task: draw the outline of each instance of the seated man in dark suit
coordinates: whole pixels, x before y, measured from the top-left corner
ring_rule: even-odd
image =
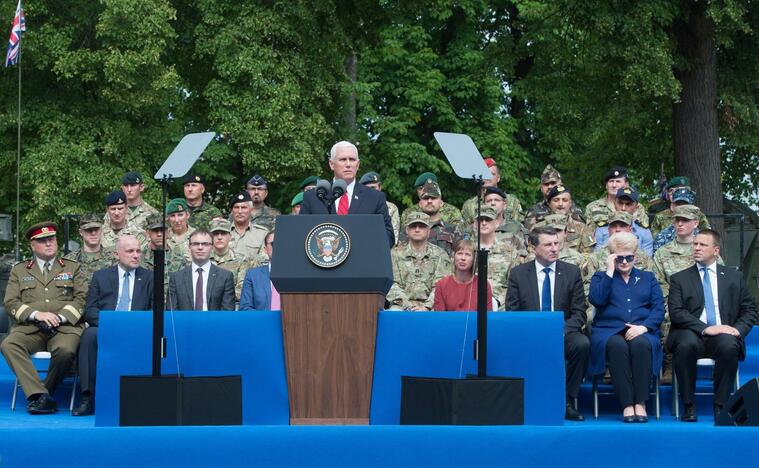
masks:
[[[395,243],[394,232],[388,210],[384,193],[356,183],[356,175],[358,171],[360,162],[357,147],[351,143],[346,141],[340,141],[331,147],[329,165],[334,175],[334,179],[343,179],[347,185],[346,193],[327,207],[317,196],[317,190],[310,190],[305,192],[300,212],[301,215],[312,214],[381,214],[383,218],[389,244],[391,248]]]
[[[580,421],[585,420],[574,406],[574,401],[578,394],[580,385],[586,372],[590,350],[590,341],[584,333],[586,303],[580,269],[576,266],[557,259],[562,247],[556,229],[549,227],[538,227],[531,231],[528,238],[534,249],[535,261],[525,263],[513,268],[510,273],[506,298],[506,310],[517,311],[564,311],[564,345],[566,366],[566,419]]]
[[[138,311],[152,309],[153,287],[153,272],[139,266],[141,257],[141,248],[137,238],[127,234],[117,239],[115,255],[118,261],[117,265],[99,270],[94,273],[89,289],[85,309],[85,319],[88,326],[81,337],[78,360],[81,385],[81,403],[73,412],[73,416],[84,416],[94,414],[95,402],[94,398],[97,361],[97,338],[100,310]]]
[[[686,422],[695,422],[697,418],[694,396],[697,370],[697,360],[702,357],[709,357],[715,360],[714,377],[714,408],[715,418],[726,402],[734,385],[739,360],[745,359],[745,338],[757,321],[757,309],[740,272],[717,264],[721,242],[720,233],[710,229],[704,229],[693,239],[693,257],[696,264],[671,276],[668,305],[671,322],[671,328],[666,344],[667,350],[673,354],[673,366],[679,385],[685,411],[682,420]]]
[[[211,251],[213,246],[211,233],[203,229],[198,229],[189,236],[189,247],[192,259],[191,264],[170,275],[169,284],[169,299],[166,310],[206,310],[235,310],[235,295],[234,276],[232,272],[218,267],[210,262]]]
[[[279,294],[271,282],[270,278],[271,260],[275,234],[273,230],[266,235],[264,242],[263,252],[269,257],[270,261],[268,264],[253,268],[248,269],[246,273],[242,289],[239,310],[280,310],[280,301]]]

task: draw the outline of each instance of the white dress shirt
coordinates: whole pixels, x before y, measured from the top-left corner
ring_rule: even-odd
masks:
[[[544,266],[535,259],[536,277],[538,289],[538,294],[540,298],[541,306],[542,310],[542,293],[543,285],[545,274],[543,271],[544,268],[550,268],[549,279],[550,279],[551,295],[551,310],[555,310],[554,305],[554,299],[556,268],[556,262],[551,263],[550,265]]]
[[[696,263],[702,283],[704,275],[702,268],[705,267],[708,269],[711,289],[714,302],[716,325],[721,325],[721,318],[719,310],[718,285],[718,278],[716,270],[717,266],[716,261],[709,265],[703,265]],[[707,323],[706,308],[704,308],[699,318],[702,322]]]
[[[118,279],[119,277],[118,288],[117,303],[122,294],[124,277],[125,273],[130,273],[129,282],[129,301],[128,306],[125,310],[131,311],[132,301],[133,297],[134,285],[136,280],[135,269],[129,270],[124,269],[122,265],[118,263],[117,267],[118,271]]]
[[[346,192],[348,195],[348,203],[349,209],[352,202],[353,195],[355,187],[356,182],[355,178],[351,183],[347,185]],[[339,203],[339,199],[338,199],[334,201],[334,211],[336,214],[338,209]],[[334,184],[334,179],[333,182]]]
[[[207,297],[208,299],[208,292],[207,288],[210,271],[211,262],[209,261],[202,266],[197,265],[193,262],[191,265],[192,269],[192,284],[193,292],[192,301],[194,305],[196,294],[196,287],[198,278],[198,274],[197,269],[200,268],[203,270],[203,309],[201,310],[208,311]]]

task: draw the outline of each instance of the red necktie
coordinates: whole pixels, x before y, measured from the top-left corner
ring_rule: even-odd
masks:
[[[340,197],[338,207],[337,214],[340,215],[347,215],[348,213],[349,206],[348,193],[346,192]]]

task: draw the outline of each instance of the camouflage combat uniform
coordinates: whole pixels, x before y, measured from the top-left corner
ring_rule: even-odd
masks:
[[[445,223],[460,225],[462,221],[461,212],[453,205],[443,202],[443,203],[439,211],[440,217]],[[405,226],[407,223],[408,215],[413,212],[421,211],[419,204],[406,208],[402,213],[400,219],[400,226]]]
[[[164,262],[165,266],[164,273],[164,294],[168,294],[169,274],[178,271],[189,264],[188,260],[182,255],[176,255],[171,249],[165,250],[165,258]],[[141,254],[140,265],[142,267],[152,271],[155,267],[154,256],[154,252],[152,249],[148,248],[143,250]]]
[[[207,203],[203,202],[200,206],[196,207],[187,206],[190,213],[190,216],[188,222],[189,226],[195,229],[201,229],[208,230],[210,226],[210,221],[214,218],[223,216],[221,212],[218,208]]]
[[[616,210],[614,202],[608,202],[605,196],[588,204],[585,211],[585,218],[589,225],[593,225],[600,227],[607,225],[609,216]],[[639,204],[633,218],[644,228],[648,228],[649,224],[649,218],[642,204]]]
[[[263,226],[269,230],[273,229],[275,225],[275,218],[282,213],[275,208],[270,207],[264,204],[262,207],[252,212],[251,224]]]
[[[211,262],[219,267],[232,272],[234,276],[236,304],[237,302],[239,305],[240,296],[246,272],[250,265],[250,261],[245,257],[236,253],[230,248],[228,248],[226,253],[222,255],[218,254],[214,249],[211,254]]]
[[[458,226],[446,223],[441,220],[436,221],[431,221],[430,232],[429,231],[428,241],[444,250],[448,256],[451,256],[453,247],[456,242],[465,237],[459,230]],[[407,243],[407,235],[404,229],[400,234],[399,245]]]
[[[568,247],[576,250],[583,254],[588,254],[593,252],[595,244],[594,233],[592,226],[582,223],[567,214],[566,235],[564,245]]]
[[[400,216],[398,207],[394,203],[387,201],[386,203],[391,221],[392,226],[395,238],[396,246],[399,242],[400,228]]]
[[[495,244],[489,247],[484,247],[488,252],[488,279],[491,283],[491,287],[494,300],[493,304],[494,310],[505,310],[505,300],[510,270],[515,266],[523,262],[524,257],[521,257],[518,250],[509,243],[496,240]]]
[[[552,212],[547,202],[544,200],[537,203],[530,208],[527,213],[524,220],[524,227],[529,231],[534,224],[545,219],[546,216],[551,214]],[[581,211],[574,201],[572,201],[572,205],[570,211],[571,216],[576,220],[584,224],[586,221]]]
[[[139,228],[138,226],[127,223],[125,227],[117,231],[112,228],[110,224],[103,225],[101,243],[104,249],[111,251],[115,251],[116,243],[121,236],[128,235],[133,235],[138,239],[140,246],[143,250],[147,246],[148,242],[144,229]]]
[[[432,310],[434,299],[434,289],[436,282],[452,272],[452,264],[450,258],[443,249],[427,242],[423,251],[417,253],[409,244],[396,246],[391,251],[394,282],[386,298],[393,310],[403,309],[407,310],[415,306],[422,306]]]
[[[190,227],[183,235],[179,236],[175,235],[171,230],[167,231],[166,245],[169,250],[173,251],[175,255],[184,258],[187,263],[191,262],[192,259],[189,248],[189,238],[196,228]]]
[[[511,194],[506,194],[505,203],[503,214],[504,219],[512,219],[521,222],[524,220],[521,204],[517,197]],[[464,225],[468,226],[472,224],[476,216],[477,204],[477,197],[472,197],[464,202],[461,212]],[[485,201],[481,201],[483,207]]]
[[[117,262],[113,251],[105,249],[101,244],[99,252],[85,252],[81,249],[77,251],[70,252],[62,258],[66,260],[73,260],[79,263],[80,267],[79,272],[88,288],[92,277],[95,271],[115,265]]]
[[[671,208],[668,208],[656,214],[650,226],[652,236],[656,239],[657,235],[670,226],[673,226],[674,222],[674,215]],[[711,228],[710,224],[706,216],[702,212],[699,218],[698,230]]]

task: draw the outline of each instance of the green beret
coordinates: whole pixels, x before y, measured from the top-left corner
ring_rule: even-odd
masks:
[[[670,189],[677,187],[690,187],[689,178],[685,176],[677,176],[670,179],[667,184],[667,188]]]
[[[170,201],[167,205],[166,210],[166,214],[169,215],[177,212],[188,211],[189,207],[185,199],[183,198],[175,198]]]
[[[437,178],[435,174],[430,172],[425,172],[418,176],[414,183],[414,188],[418,188],[424,185],[426,182],[431,181],[436,183],[438,182]]]
[[[299,188],[301,190],[302,190],[308,186],[314,185],[315,186],[318,180],[317,176],[314,175],[307,177],[300,183]]]
[[[303,203],[304,192],[298,192],[293,198],[291,202],[291,207],[294,207]]]

